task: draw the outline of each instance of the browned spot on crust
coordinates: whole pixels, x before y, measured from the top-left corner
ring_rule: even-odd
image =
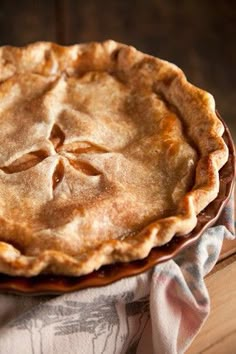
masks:
[[[119,56],[119,54],[121,50],[121,48],[117,48],[119,49],[115,49],[111,54],[111,58],[113,61],[117,61]]]

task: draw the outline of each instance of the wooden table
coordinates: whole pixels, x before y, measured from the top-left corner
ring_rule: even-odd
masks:
[[[141,50],[168,60],[174,62],[182,68],[190,81],[214,94],[217,104],[217,108],[231,129],[234,137],[236,137],[235,103],[236,99],[236,72],[235,68],[236,58],[236,3],[230,0],[216,1],[206,0],[202,1],[196,0],[171,1],[159,0],[98,0],[47,0],[40,1],[34,0],[1,0],[0,9],[0,44],[22,45],[35,41],[44,40],[57,42],[61,44],[70,44],[88,41],[112,39],[133,45]],[[233,241],[225,243],[220,261],[206,280],[212,302],[210,317],[189,350],[188,354],[201,353],[232,354],[236,352],[236,245]]]
[[[236,241],[228,241],[224,244],[227,249],[226,255],[222,251],[221,259],[210,274],[206,278],[206,285],[208,289],[211,301],[211,310],[210,315],[205,324],[187,352],[187,354],[195,354],[199,353],[210,354],[236,354],[236,270]]]
[[[208,319],[196,338],[187,352],[187,354],[236,354],[236,269],[236,241],[226,240],[225,239],[221,252],[218,263],[206,278],[206,284],[211,300],[211,311]]]

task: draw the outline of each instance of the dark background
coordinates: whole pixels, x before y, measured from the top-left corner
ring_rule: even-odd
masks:
[[[155,55],[173,62],[182,68],[190,81],[198,86],[207,90],[215,96],[217,108],[232,130],[235,138],[236,136],[235,106],[236,102],[236,2],[232,0],[145,0],[96,0],[0,0],[0,45],[21,45],[40,40],[54,41],[60,44],[71,44],[88,41],[112,39],[136,46],[140,50]]]

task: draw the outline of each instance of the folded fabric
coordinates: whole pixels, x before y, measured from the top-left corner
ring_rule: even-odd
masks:
[[[89,289],[58,296],[46,296],[30,297],[5,294],[0,294],[0,354],[68,353],[73,354],[108,353],[130,353],[155,353],[166,354],[183,353],[188,347],[200,329],[209,314],[210,309],[208,293],[204,281],[204,277],[213,267],[218,259],[224,237],[232,238],[234,233],[233,212],[233,198],[231,198],[216,226],[209,228],[197,242],[180,253],[176,258],[160,264],[145,273],[129,278],[124,279],[105,287]]]

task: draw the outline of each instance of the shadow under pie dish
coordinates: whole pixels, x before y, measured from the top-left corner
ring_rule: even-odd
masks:
[[[220,185],[219,171],[228,160],[229,152],[223,138],[224,126],[215,113],[215,104],[212,96],[188,83],[182,71],[174,65],[142,53],[131,47],[112,41],[63,47],[50,43],[36,43],[23,48],[2,47],[0,51],[0,96],[0,135],[2,143],[0,147],[0,272],[12,276],[34,277],[42,273],[53,275],[80,276],[89,274],[107,264],[128,262],[145,258],[154,247],[161,247],[172,240],[190,233],[196,227],[198,214],[217,198]]]

